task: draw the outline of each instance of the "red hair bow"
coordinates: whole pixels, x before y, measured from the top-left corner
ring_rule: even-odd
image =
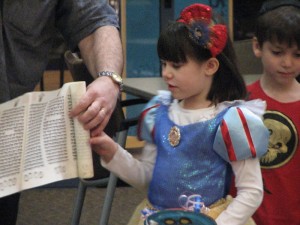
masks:
[[[212,20],[212,8],[209,6],[201,4],[193,4],[182,10],[180,17],[177,21],[186,24],[189,28],[192,35],[192,38],[196,40],[199,44],[205,48],[209,49],[213,57],[214,57],[222,52],[226,44],[227,40],[227,29],[225,25],[219,24],[214,24]]]

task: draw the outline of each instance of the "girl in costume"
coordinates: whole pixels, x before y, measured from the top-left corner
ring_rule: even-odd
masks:
[[[258,157],[266,153],[269,134],[261,119],[266,104],[259,100],[248,102],[243,100],[246,96],[246,87],[235,63],[233,48],[229,39],[226,26],[212,20],[212,8],[202,4],[193,4],[182,11],[178,20],[172,24],[160,35],[157,46],[158,54],[162,63],[162,75],[168,86],[169,92],[158,95],[149,102],[141,115],[138,131],[140,138],[146,141],[141,158],[136,159],[118,145],[104,133],[91,139],[92,149],[100,155],[102,165],[117,175],[132,186],[149,192],[147,200],[141,203],[129,224],[142,224],[140,210],[147,206],[159,210],[184,208],[195,210],[195,204],[190,208],[182,198],[188,199],[192,195],[201,195],[201,201],[209,210],[201,210],[213,217],[217,224],[244,225],[261,203],[263,195],[262,181]],[[232,173],[236,176],[235,183],[238,190],[238,196],[234,199],[226,201]]]

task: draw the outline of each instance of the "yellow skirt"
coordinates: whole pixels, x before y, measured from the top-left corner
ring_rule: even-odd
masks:
[[[220,215],[222,211],[224,211],[231,202],[232,201],[232,197],[231,196],[227,196],[226,199],[221,199],[215,203],[210,206],[209,208],[210,210],[205,214],[215,219]],[[144,225],[144,220],[141,216],[141,212],[144,208],[149,207],[151,208],[151,203],[146,199],[144,199],[136,208],[128,224],[126,225]],[[256,225],[256,224],[252,218],[250,218],[245,225]]]

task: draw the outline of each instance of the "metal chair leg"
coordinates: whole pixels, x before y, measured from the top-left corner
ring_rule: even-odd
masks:
[[[107,225],[108,223],[111,210],[114,196],[117,182],[118,178],[112,173],[110,173],[109,181],[106,192],[103,206],[100,219],[100,225]]]
[[[110,173],[110,175],[106,193],[101,214],[100,221],[99,225],[107,225],[108,223],[111,210],[114,196],[118,178],[112,173]],[[123,147],[125,147],[127,135],[128,131],[126,130],[122,131],[119,131],[114,139],[118,143]]]
[[[78,225],[80,220],[81,214],[82,209],[86,192],[87,186],[81,181],[79,181],[79,183],[77,195],[75,203],[75,206],[73,210],[73,214],[71,224],[74,225]]]

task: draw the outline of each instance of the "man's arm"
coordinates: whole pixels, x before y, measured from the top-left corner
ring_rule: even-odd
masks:
[[[121,75],[123,68],[123,58],[121,41],[120,36],[118,29],[112,26],[104,26],[99,28],[92,34],[83,39],[79,44],[80,51],[83,59],[89,70],[94,78],[97,78],[97,73],[104,70],[113,71]]]
[[[111,78],[107,77],[98,77],[98,73],[102,71],[111,71],[122,75],[123,65],[123,52],[119,33],[118,29],[112,26],[104,26],[99,28],[89,36],[80,41],[79,46],[82,57],[90,72],[95,79],[87,88],[87,92],[82,98],[79,104],[73,108],[70,115],[74,117],[78,116],[79,121],[84,124],[84,128],[92,131],[90,135],[94,136],[104,129],[109,120],[112,113],[115,107],[117,99],[119,95],[119,86],[113,82]]]

